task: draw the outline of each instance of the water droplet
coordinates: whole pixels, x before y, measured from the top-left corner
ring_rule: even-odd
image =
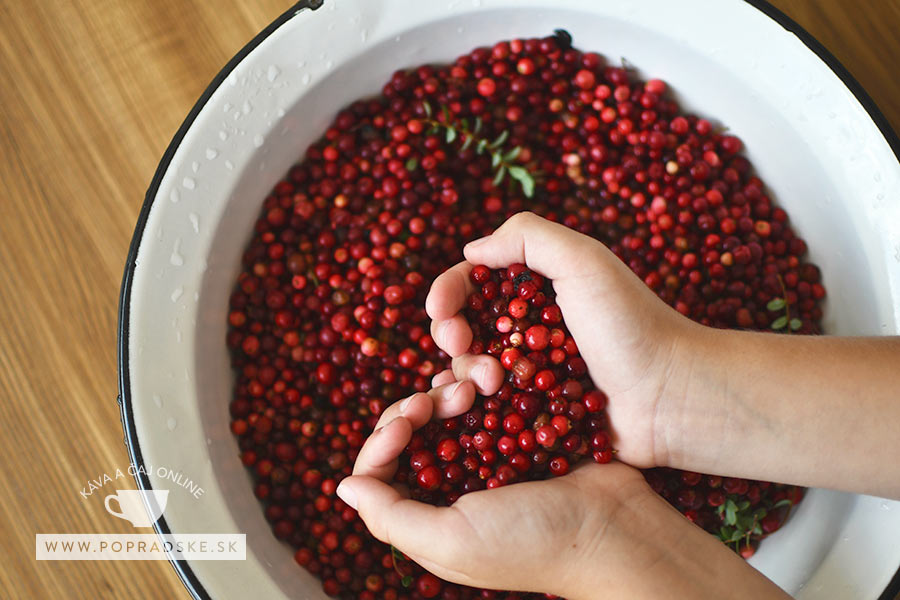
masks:
[[[200,261],[200,272],[204,272],[208,269],[208,264],[205,258],[201,258]],[[199,299],[198,295],[196,294],[195,293],[196,299]]]
[[[182,266],[184,263],[184,259],[180,254],[180,250],[181,238],[176,239],[170,258],[170,263],[175,266]]]
[[[361,40],[363,43],[367,42],[368,34],[368,33],[367,29],[362,29],[360,33]]]
[[[328,31],[333,31],[335,28],[336,24],[333,22],[327,26]]]
[[[280,69],[274,65],[270,65],[267,70],[267,78],[269,82],[274,82],[280,74]]]
[[[474,7],[480,7],[482,3],[482,1],[480,0],[472,0],[472,3]]]
[[[306,72],[301,78],[301,83],[307,86],[310,82],[310,75]]]
[[[879,505],[880,510],[889,511],[890,507],[887,501],[881,501]]]
[[[184,292],[183,287],[180,286],[174,290],[173,291],[170,297],[172,302],[177,302],[179,298],[183,295]]]
[[[298,68],[302,68],[306,66],[306,62],[302,60],[298,62],[297,65]]]
[[[279,117],[283,117],[285,114],[285,113],[284,109],[280,108],[279,107],[275,114]]]
[[[164,237],[164,234],[162,228],[160,228],[156,230],[156,238],[158,241],[162,241]]]
[[[228,81],[231,86],[236,86],[237,84],[237,77],[235,72],[233,72],[228,76]]]
[[[881,176],[880,172],[876,172],[873,176],[874,181],[879,182],[881,181]]]
[[[245,115],[252,113],[253,107],[249,101],[245,101],[242,106],[242,113]]]
[[[257,134],[254,138],[253,141],[254,145],[258,148],[262,146],[264,143],[264,138],[261,134]]]
[[[207,445],[211,445],[212,443],[212,442],[211,438],[207,437],[206,440]]]
[[[199,293],[194,291],[193,298],[195,302],[199,301]]]
[[[190,177],[185,177],[182,182],[183,186],[184,187],[189,190],[191,190],[195,189],[196,185],[196,183],[194,179]]]
[[[331,69],[333,66],[333,61],[331,60],[327,60],[325,63],[325,69]]]
[[[173,417],[169,416],[166,421],[166,425],[169,431],[174,431],[177,427],[177,420]]]
[[[208,160],[212,160],[216,158],[218,156],[218,152],[216,149],[212,148],[207,148],[205,154],[205,155]]]
[[[226,102],[223,106],[223,112],[227,113],[228,112],[231,110],[232,106],[230,103]]]
[[[240,119],[242,115],[242,113],[241,112],[236,110],[233,114],[233,119],[236,120]]]
[[[192,170],[195,174],[198,172],[199,168],[199,162],[195,161],[193,161],[191,166]]]
[[[462,34],[464,32],[464,28],[460,26],[461,27],[457,27],[457,32],[458,34]]]
[[[395,36],[394,41],[396,42],[400,42],[401,40],[401,36],[399,35],[397,36]]]
[[[232,162],[230,160],[226,160],[224,164],[228,170],[233,170],[234,166]]]
[[[199,233],[199,216],[195,213],[191,212],[188,216],[190,222],[192,226],[195,233]]]
[[[219,132],[219,136],[220,140],[224,141],[227,140],[228,136],[228,133],[224,130],[220,130]]]
[[[180,196],[178,190],[175,188],[173,188],[170,193],[170,199],[172,203],[176,203],[180,201]]]
[[[161,408],[162,406],[162,401],[161,397],[157,394],[153,394],[152,399],[154,403],[157,408]]]
[[[182,332],[179,328],[179,330],[176,330],[176,341],[181,344],[183,336],[182,333]]]

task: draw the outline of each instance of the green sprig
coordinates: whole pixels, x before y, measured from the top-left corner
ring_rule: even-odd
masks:
[[[770,323],[770,328],[776,332],[791,333],[799,330],[803,325],[802,320],[791,315],[791,305],[787,299],[787,292],[782,278],[778,275],[778,280],[782,290],[782,297],[778,297],[774,298],[767,303],[766,308],[771,312],[784,311],[784,314],[777,317]]]
[[[503,130],[493,141],[480,135],[484,124],[479,116],[470,123],[467,119],[454,120],[447,106],[441,106],[440,110],[443,120],[433,118],[434,110],[426,100],[422,104],[429,135],[444,131],[444,140],[448,145],[461,139],[460,150],[465,151],[474,144],[476,155],[490,154],[491,167],[494,171],[493,186],[499,186],[509,174],[509,179],[518,183],[524,195],[529,198],[533,197],[535,190],[535,177],[526,167],[515,163],[522,151],[522,146],[517,146],[508,149],[503,146],[509,139],[509,130]]]

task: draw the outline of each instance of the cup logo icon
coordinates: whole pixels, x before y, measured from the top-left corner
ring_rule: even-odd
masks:
[[[115,494],[111,494],[105,497],[105,509],[112,515],[130,522],[135,527],[152,527],[162,514],[166,506],[169,490],[120,490]],[[119,511],[114,510],[111,505],[112,500],[117,501]]]

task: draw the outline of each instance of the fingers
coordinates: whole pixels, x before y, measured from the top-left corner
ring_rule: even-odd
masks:
[[[451,369],[447,369],[435,375],[432,379],[432,387],[436,387],[450,383],[454,382],[456,379]]]
[[[397,466],[397,458],[412,438],[413,428],[409,420],[399,415],[386,425],[375,430],[362,447],[353,468],[353,475],[363,475],[379,479],[388,480],[395,474]]]
[[[426,312],[432,319],[438,321],[448,319],[460,311],[464,306],[468,297],[474,290],[474,285],[468,277],[473,264],[462,262],[442,273],[433,283],[426,299]]]
[[[459,356],[468,350],[472,340],[472,333],[466,321],[459,313],[465,305],[467,297],[475,289],[469,277],[471,265],[463,261],[443,273],[433,283],[426,300],[426,311],[432,319],[431,334],[438,346],[452,357]]]
[[[512,216],[491,235],[472,242],[465,246],[464,254],[468,262],[474,265],[482,264],[492,268],[505,267],[515,263],[523,263],[546,276],[555,279],[576,275],[584,262],[584,258],[598,252],[609,252],[601,243],[560,224],[549,221],[529,212],[521,212]]]
[[[450,418],[466,412],[474,404],[475,394],[475,387],[470,381],[455,381],[435,388],[426,393],[417,393],[406,399],[389,406],[381,416],[374,432],[365,442],[354,464],[353,475],[364,475],[388,481],[395,473],[397,466],[397,459],[411,439],[413,431],[427,423],[433,416],[439,418]]]
[[[389,406],[381,415],[375,426],[376,431],[389,423],[398,417],[402,416],[409,420],[412,426],[413,430],[420,428],[431,419],[433,412],[434,402],[431,396],[423,392],[419,392],[412,395]]]
[[[434,557],[437,551],[443,550],[440,544],[435,544],[435,539],[446,538],[446,532],[459,530],[455,523],[461,517],[453,509],[437,507],[403,498],[397,490],[383,482],[370,477],[355,475],[343,480],[337,489],[338,496],[346,503],[357,510],[371,533],[381,541],[394,545],[410,556]]]
[[[473,382],[479,394],[488,396],[497,392],[503,383],[504,377],[504,371],[498,360],[488,355],[480,355],[464,354],[452,359],[452,369],[455,379],[461,381],[467,380]]]
[[[444,320],[433,320],[431,324],[431,334],[434,339],[436,344],[450,356],[455,357],[464,354],[469,348],[471,344],[473,334],[465,318],[460,314],[456,314]]]

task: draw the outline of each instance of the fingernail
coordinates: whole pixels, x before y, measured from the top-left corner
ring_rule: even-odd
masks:
[[[473,370],[472,374],[472,378],[483,390],[486,386],[486,379],[487,369],[486,365],[479,365]]]
[[[399,408],[401,413],[405,413],[406,410],[411,402],[412,396],[410,396],[400,402]]]
[[[343,482],[341,482],[336,489],[337,494],[342,501],[355,510],[357,509],[357,498],[355,492],[350,485]]]

